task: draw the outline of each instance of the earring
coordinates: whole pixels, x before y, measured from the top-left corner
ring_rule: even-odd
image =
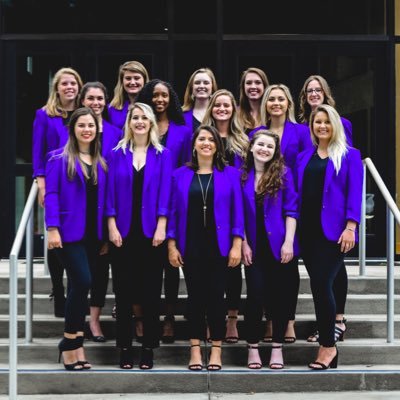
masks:
[[[193,155],[194,157],[196,154],[196,152],[194,148],[193,149],[192,153]]]

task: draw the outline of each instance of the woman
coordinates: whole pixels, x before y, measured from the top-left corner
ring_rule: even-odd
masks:
[[[238,114],[238,123],[242,130],[247,134],[257,127],[261,125],[261,103],[265,90],[269,84],[268,78],[263,70],[255,67],[251,67],[242,72],[240,83],[240,92]]]
[[[258,351],[258,344],[265,300],[265,293],[269,294],[269,298],[274,300],[270,305],[273,333],[273,339],[271,355],[269,365],[270,369],[282,369],[284,365],[282,353],[282,347],[285,332],[291,312],[291,305],[287,293],[293,291],[297,284],[297,263],[294,257],[298,256],[298,245],[295,239],[296,221],[298,217],[297,202],[297,196],[294,186],[291,170],[285,166],[280,150],[280,141],[278,135],[266,130],[260,130],[252,137],[242,176],[245,215],[246,239],[242,245],[243,260],[246,267],[247,298],[245,316],[245,324],[247,329],[248,355],[248,369],[260,369],[262,365]]]
[[[101,146],[101,152],[104,159],[107,159],[110,151],[115,147],[121,138],[120,130],[108,122],[103,118],[103,114],[107,113],[106,103],[107,99],[107,91],[104,85],[100,82],[88,82],[82,88],[79,98],[79,103],[83,106],[91,108],[96,116],[99,127],[99,134]],[[103,247],[96,264],[96,269],[91,271],[92,279],[92,286],[90,292],[90,319],[89,328],[87,333],[94,342],[105,342],[106,340],[100,325],[100,317],[101,311],[104,306],[108,283],[109,273],[109,267],[108,244]]]
[[[82,81],[77,71],[71,68],[61,68],[55,74],[53,78],[48,99],[46,105],[36,111],[33,127],[33,177],[37,180],[39,192],[38,197],[39,204],[43,207],[46,189],[45,176],[46,160],[50,151],[63,147],[66,143],[68,139],[68,123],[72,113],[78,106],[78,96],[82,86]],[[64,269],[55,255],[55,251],[48,251],[48,266],[52,283],[52,293],[50,297],[54,299],[54,313],[56,317],[64,317],[65,300],[63,279]]]
[[[209,328],[212,344],[207,370],[213,371],[221,369],[221,346],[225,331],[224,322],[225,316],[224,293],[228,269],[239,265],[241,256],[241,245],[244,231],[243,210],[239,172],[235,169],[225,165],[223,157],[223,145],[217,130],[210,126],[202,125],[195,131],[192,141],[193,155],[191,163],[176,170],[173,176],[171,209],[168,230],[168,245],[169,261],[173,267],[183,267],[188,293],[187,311],[191,349],[191,355],[188,369],[193,370],[203,369],[200,341],[204,339],[206,331],[206,317]]]
[[[249,139],[260,129],[267,129],[277,134],[280,140],[280,147],[284,160],[286,166],[293,170],[296,160],[297,155],[304,150],[311,147],[311,143],[306,126],[296,123],[294,109],[294,103],[289,89],[286,85],[280,84],[274,84],[267,87],[262,100],[261,111],[261,117],[263,125],[250,132]],[[292,310],[285,336],[285,343],[293,343],[297,340],[294,327],[298,293],[300,278],[297,273],[297,287],[293,286],[293,292],[287,293],[292,305],[291,310]],[[267,320],[264,341],[271,342],[273,338],[272,323],[269,317],[269,305],[267,302],[266,307],[266,316]],[[272,298],[269,302],[273,302]]]
[[[100,153],[100,142],[97,118],[90,108],[79,108],[71,115],[69,127],[69,137],[64,150],[54,151],[46,166],[46,177],[45,216],[48,233],[48,249],[54,249],[66,268],[69,284],[69,288],[65,308],[65,323],[64,336],[58,345],[60,353],[63,357],[65,369],[69,370],[90,369],[92,365],[86,361],[83,347],[84,327],[87,305],[87,298],[91,283],[91,270],[95,269],[103,233],[103,217],[105,197],[106,165]]]
[[[340,117],[334,108],[328,105],[320,105],[312,112],[310,120],[310,129],[312,133],[312,141],[315,147],[305,151],[298,156],[296,166],[297,187],[301,206],[299,228],[301,252],[310,279],[319,333],[319,349],[317,359],[308,366],[313,369],[323,369],[337,367],[338,353],[335,342],[335,325],[336,303],[333,291],[333,283],[342,265],[345,254],[354,247],[356,239],[356,229],[360,219],[363,175],[363,170],[360,152],[348,146]]]
[[[128,113],[124,136],[110,156],[106,211],[112,259],[114,288],[116,300],[117,345],[120,349],[120,369],[133,369],[132,338],[132,304],[141,304],[143,311],[143,341],[139,369],[149,369],[153,368],[153,349],[159,346],[159,312],[162,278],[162,260],[159,247],[165,240],[172,171],[169,151],[159,143],[157,125],[154,114],[148,105],[136,102]]]
[[[193,72],[188,81],[184,95],[184,100],[182,108],[186,126],[188,126],[191,132],[194,132],[201,123],[204,117],[211,95],[218,89],[216,79],[211,69],[207,68],[200,68]]]
[[[128,61],[119,66],[118,80],[114,90],[114,96],[109,105],[108,110],[111,124],[123,131],[123,127],[125,123],[128,112],[128,109],[130,105],[134,104],[140,91],[141,91],[143,87],[149,80],[149,76],[147,71],[143,64],[137,61]]]
[[[211,99],[203,120],[204,124],[216,127],[224,145],[224,157],[230,166],[240,169],[246,154],[249,142],[247,137],[240,128],[237,121],[237,106],[233,95],[229,90],[221,89],[214,93]],[[229,270],[226,292],[226,297],[228,312],[228,317],[226,327],[226,334],[225,341],[228,343],[237,343],[239,339],[237,324],[242,287],[242,274],[241,267]]]
[[[185,124],[178,96],[170,83],[157,79],[153,79],[145,85],[137,100],[151,106],[156,116],[160,142],[168,149],[170,150],[173,170],[183,165],[190,160],[190,150],[192,132]],[[179,286],[179,270],[173,268],[168,264],[166,247],[165,249],[164,282],[165,306],[165,314],[163,328],[162,339],[163,343],[173,343],[175,339],[174,329],[175,311],[178,296]],[[135,315],[141,312],[138,306],[135,309]]]
[[[327,82],[322,76],[316,75],[311,75],[306,80],[300,93],[299,101],[300,105],[300,113],[299,117],[301,122],[308,126],[311,112],[317,107],[322,104],[327,104],[335,108],[335,102],[330,88]],[[343,341],[346,329],[345,306],[347,298],[348,278],[344,261],[342,267],[336,277],[334,284],[334,292],[336,300],[337,312],[335,326],[335,337],[336,341]],[[352,136],[352,123],[344,117],[340,117],[346,137],[347,144],[353,147]],[[312,342],[317,342],[319,337],[319,333],[317,329],[308,337],[307,341]]]

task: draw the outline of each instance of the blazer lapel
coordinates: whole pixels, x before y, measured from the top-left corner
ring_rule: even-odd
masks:
[[[247,194],[247,196],[250,200],[249,204],[247,205],[250,207],[250,211],[251,215],[255,215],[255,185],[254,187],[255,181],[255,176],[253,168],[248,174],[248,177],[245,184],[244,189]]]
[[[334,172],[335,174],[334,165],[331,159],[329,159],[328,162],[326,170],[324,186],[324,190],[325,190],[330,187],[329,186],[332,179]]]
[[[286,121],[285,124],[280,145],[281,145],[281,153],[284,154],[288,144],[290,141],[293,135],[292,134],[292,128],[289,121]]]
[[[155,169],[156,161],[157,163],[156,156],[156,152],[155,148],[151,145],[150,145],[147,152],[146,159],[146,164],[145,166],[146,168],[144,176],[144,183],[143,190],[145,194],[148,190],[148,188],[153,177],[152,174]]]

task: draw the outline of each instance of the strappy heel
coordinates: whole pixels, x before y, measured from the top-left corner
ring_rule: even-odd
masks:
[[[68,338],[64,337],[59,343],[58,345],[59,353],[58,361],[60,364],[62,355],[63,352],[77,350],[80,346],[81,348],[80,342],[77,338],[71,339],[73,338]],[[70,364],[67,364],[63,362],[64,368],[68,371],[79,371],[83,369],[82,365],[80,365],[79,360],[75,362]]]
[[[271,362],[271,360],[270,359],[269,368],[272,369],[282,369],[284,368],[284,364],[279,362]],[[274,345],[272,346],[271,355],[271,359],[272,357],[272,351],[275,349],[281,349],[282,351],[283,346],[281,345]],[[282,358],[283,360],[283,356],[282,354]]]
[[[336,369],[338,364],[338,356],[339,354],[338,349],[335,344],[336,352],[336,354],[329,364],[324,364],[320,362],[316,361],[313,362],[308,365],[308,367],[314,370],[325,370],[330,368],[332,369]]]
[[[149,348],[142,347],[141,359],[139,363],[139,368],[145,370],[154,368],[153,367],[153,349]]]
[[[210,371],[217,371],[221,370],[222,366],[222,364],[209,363],[207,366],[207,370]],[[211,347],[217,348],[221,348],[221,345],[212,345]],[[211,352],[210,350],[209,359],[211,358]]]
[[[235,344],[238,343],[239,337],[238,335],[239,334],[235,335],[226,336],[224,341],[227,343],[231,344]],[[238,316],[234,315],[228,315],[228,322],[229,324],[229,319],[233,320],[237,320],[235,322],[235,328],[237,333],[237,322]]]
[[[258,348],[259,350],[259,346],[257,345],[253,345],[249,344],[247,345],[248,351],[248,362],[247,367],[250,369],[261,369],[262,367],[261,359],[260,358]],[[257,350],[257,352],[256,357],[253,357],[257,360],[254,360],[254,358],[252,362],[251,357],[252,350]]]
[[[204,368],[203,364],[195,363],[194,364],[190,364],[188,365],[188,369],[192,371],[200,371]],[[201,345],[199,344],[195,344],[191,345],[191,348],[196,347],[200,347],[201,349]]]
[[[133,367],[133,357],[132,348],[121,348],[120,353],[120,358],[119,367],[122,369],[132,369]]]
[[[336,320],[335,322],[335,330],[334,332],[335,342],[340,341],[344,341],[344,335],[347,329],[346,324],[347,320],[344,318],[341,320]],[[344,330],[337,326],[336,325],[337,324],[344,324],[346,328]]]
[[[319,341],[319,332],[320,331],[316,330],[307,338],[307,342],[315,343]]]

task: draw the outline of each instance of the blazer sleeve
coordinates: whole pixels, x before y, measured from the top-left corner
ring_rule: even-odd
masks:
[[[167,239],[176,239],[176,231],[177,227],[176,223],[177,213],[177,191],[178,193],[177,178],[175,173],[172,177],[171,182],[171,192],[169,210],[169,217],[167,223]]]
[[[190,129],[186,127],[185,132],[182,153],[182,158],[180,166],[184,166],[187,162],[191,161],[192,154],[190,153],[192,152],[191,147],[192,133]]]
[[[161,172],[159,193],[159,197],[157,213],[157,217],[163,216],[168,217],[169,211],[169,207],[171,191],[172,164],[170,151],[167,149],[165,147],[161,155]]]
[[[232,224],[231,223],[232,229],[231,234],[234,236],[238,236],[244,239],[244,215],[243,198],[241,185],[240,180],[241,172],[232,167],[225,167],[229,168],[232,184],[232,203],[233,201],[232,210],[232,214],[231,218]]]
[[[291,217],[297,219],[299,218],[298,205],[298,196],[295,187],[292,173],[290,168],[285,168],[284,180],[283,201],[283,215],[286,217]]]
[[[33,142],[32,147],[33,177],[41,176],[45,176],[46,156],[47,143],[46,139],[47,127],[48,123],[47,119],[47,115],[43,109],[36,110],[35,118],[33,124],[33,136],[32,138]]]
[[[352,147],[353,146],[352,133],[352,125],[351,121],[347,119],[342,117],[341,119],[343,127],[344,127],[344,131],[348,145]]]
[[[108,170],[106,184],[106,201],[104,215],[105,217],[109,217],[116,216],[116,211],[115,207],[116,201],[115,195],[116,197],[116,184],[117,166],[115,154],[115,151],[111,151],[108,158]]]
[[[60,227],[60,186],[62,170],[62,165],[63,159],[61,155],[57,155],[50,158],[46,165],[46,182],[45,205],[45,220],[47,229],[50,227]]]
[[[347,191],[346,214],[346,220],[351,220],[359,223],[361,215],[362,192],[363,178],[363,168],[361,156],[360,151],[354,148],[350,148],[347,156],[349,165],[348,168]]]

